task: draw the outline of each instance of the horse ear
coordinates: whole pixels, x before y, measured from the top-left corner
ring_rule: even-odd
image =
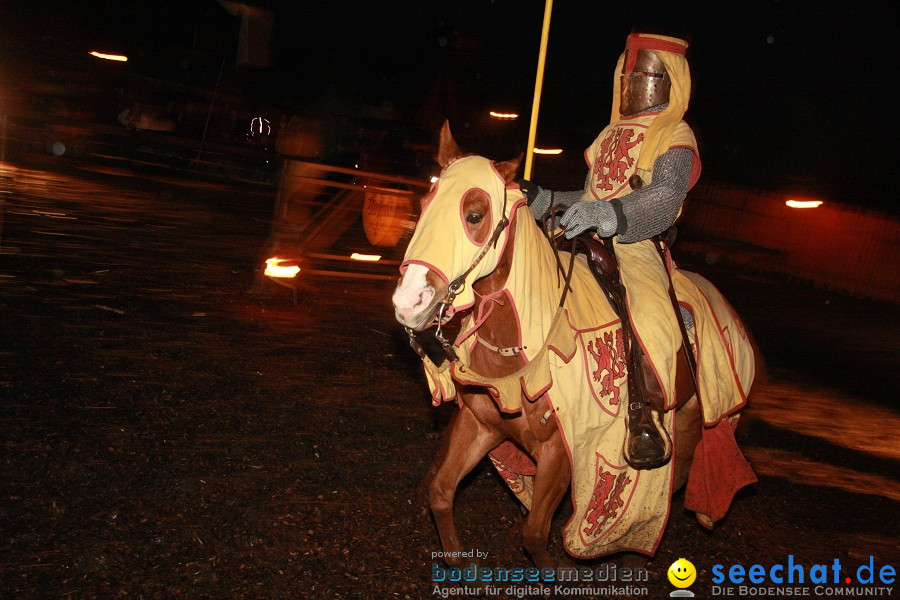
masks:
[[[506,183],[510,183],[516,179],[516,175],[522,160],[524,153],[520,153],[516,158],[501,162],[495,162],[494,164],[496,169],[504,179]]]
[[[444,168],[454,160],[460,157],[462,153],[450,131],[449,121],[445,120],[440,132],[440,136],[438,153],[436,159],[439,165]]]

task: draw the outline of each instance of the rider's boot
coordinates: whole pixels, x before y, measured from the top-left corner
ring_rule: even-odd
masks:
[[[671,439],[661,422],[664,411],[664,395],[648,360],[637,343],[633,343],[631,347],[632,357],[630,364],[635,366],[629,376],[629,402],[627,414],[627,430],[624,451],[625,458],[629,465],[636,469],[652,469],[662,466],[670,460],[672,452]]]

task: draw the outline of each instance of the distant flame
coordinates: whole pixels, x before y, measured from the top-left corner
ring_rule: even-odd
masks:
[[[354,260],[361,261],[366,261],[375,262],[380,261],[382,255],[375,255],[361,254],[355,252],[351,254],[350,258]]]
[[[103,53],[95,51],[91,51],[89,54],[97,58],[108,60],[121,62],[125,62],[128,60],[127,56],[121,55]]]
[[[264,273],[266,276],[280,278],[294,278],[300,270],[300,267],[295,265],[287,266],[283,266],[282,263],[289,262],[285,259],[281,259],[276,257],[273,257],[266,260],[266,268]]]
[[[823,204],[823,201],[819,200],[802,201],[794,200],[787,200],[786,205],[793,208],[814,208],[818,207]]]

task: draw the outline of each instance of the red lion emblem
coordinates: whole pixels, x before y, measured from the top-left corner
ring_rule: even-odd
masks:
[[[605,471],[599,463],[597,467],[598,472],[595,486],[590,503],[587,508],[585,519],[590,525],[582,530],[586,535],[594,535],[604,527],[608,522],[616,517],[620,508],[625,504],[622,498],[626,486],[632,482],[625,471],[620,472],[617,476],[611,472]]]
[[[614,182],[620,185],[625,183],[627,170],[634,165],[634,159],[630,154],[631,149],[640,144],[644,137],[643,133],[638,134],[636,138],[634,129],[630,128],[621,129],[617,128],[609,132],[601,143],[600,151],[594,163],[593,170],[597,180],[596,187],[601,190],[610,191],[614,189]]]
[[[608,404],[615,406],[619,404],[620,390],[616,382],[626,375],[626,369],[624,345],[622,329],[615,330],[615,338],[611,331],[604,332],[602,338],[598,337],[587,344],[587,349],[594,358],[597,367],[592,373],[593,380],[601,384],[602,388],[600,395],[604,398],[612,394]]]

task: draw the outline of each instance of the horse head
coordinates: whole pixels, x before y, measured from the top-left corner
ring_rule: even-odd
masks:
[[[421,201],[421,215],[401,266],[402,275],[392,297],[396,319],[403,325],[417,331],[429,326],[442,304],[448,304],[449,313],[469,307],[474,303],[473,283],[495,270],[504,252],[509,238],[508,216],[525,201],[517,188],[508,191],[507,187],[514,179],[522,157],[504,162],[494,162],[479,156],[462,154],[445,121],[442,128],[437,158],[442,170],[439,178]]]

